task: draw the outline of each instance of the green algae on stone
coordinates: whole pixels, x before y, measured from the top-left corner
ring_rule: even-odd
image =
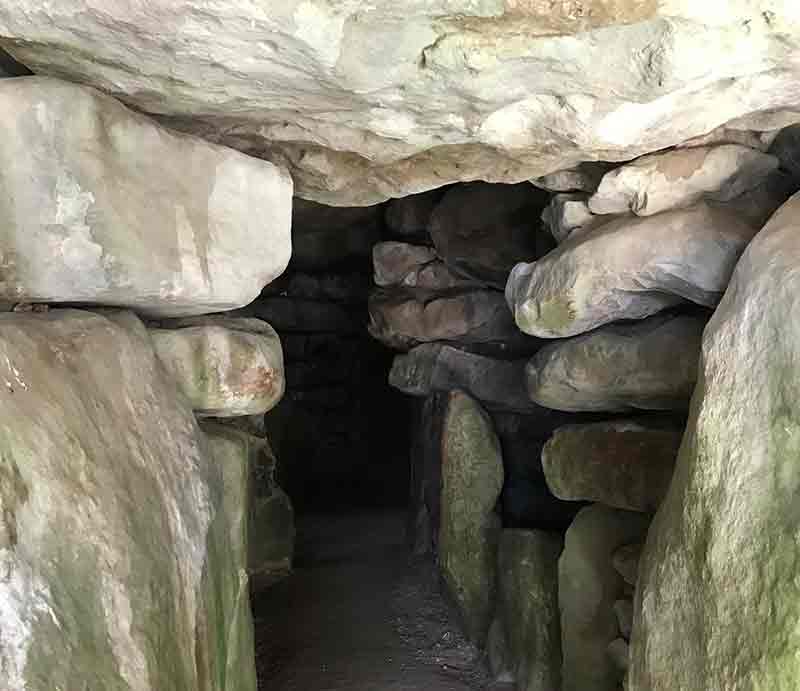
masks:
[[[460,391],[450,392],[443,424],[441,464],[442,482],[439,534],[439,562],[446,585],[459,610],[467,635],[480,645],[485,641],[492,615],[496,586],[496,556],[501,522],[493,511],[503,484],[503,468],[500,446],[488,414],[472,398]]]

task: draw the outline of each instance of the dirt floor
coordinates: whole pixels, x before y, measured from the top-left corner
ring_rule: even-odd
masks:
[[[489,684],[481,654],[461,636],[453,613],[443,599],[436,571],[431,561],[410,556],[404,542],[404,514],[383,512],[307,518],[299,523],[296,565],[294,576],[254,596],[259,691],[471,691],[506,688]]]

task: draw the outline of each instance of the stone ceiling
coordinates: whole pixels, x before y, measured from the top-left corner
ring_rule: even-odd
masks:
[[[366,205],[458,181],[477,180],[519,182],[590,160],[626,160],[697,137],[733,120],[733,128],[768,130],[800,120],[800,4],[795,0],[409,0],[285,0],[269,3],[251,0],[50,0],[0,4],[0,44],[34,71],[91,84],[176,127],[288,165],[300,196],[333,205]]]

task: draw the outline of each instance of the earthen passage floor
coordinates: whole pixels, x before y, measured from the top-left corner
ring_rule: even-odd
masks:
[[[255,595],[256,650],[260,691],[472,691],[494,688],[488,682],[480,654],[460,634],[452,611],[443,600],[436,571],[430,560],[411,557],[404,544],[402,513],[362,513],[343,516],[320,516],[302,521],[298,527],[298,544],[295,574],[289,579]]]

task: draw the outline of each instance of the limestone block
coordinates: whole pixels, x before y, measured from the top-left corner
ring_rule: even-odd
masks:
[[[0,268],[0,301],[88,303],[130,307],[151,316],[180,316],[233,309],[247,304],[286,268],[291,251],[290,224],[292,182],[286,172],[272,164],[195,138],[172,133],[109,97],[86,87],[41,77],[0,80],[0,108],[4,114],[5,144],[0,154],[4,198],[0,202]]]
[[[487,413],[471,397],[456,390],[449,395],[442,431],[441,482],[441,511],[438,535],[439,563],[448,591],[458,607],[467,635],[480,646],[485,642],[491,620],[496,588],[496,566],[500,521],[494,510],[503,482],[503,467],[500,446]]]
[[[800,663],[796,623],[800,614],[800,586],[797,579],[798,525],[796,464],[798,455],[800,382],[794,374],[800,353],[800,326],[796,317],[800,304],[800,195],[795,195],[774,215],[740,259],[726,295],[704,333],[701,372],[672,486],[655,520],[642,557],[635,609],[630,688],[636,691],[662,691],[675,688],[789,691],[800,684]]]
[[[648,155],[609,172],[604,176],[597,190],[588,202],[589,209],[596,214],[618,214],[631,212],[640,216],[647,216],[674,209],[686,208],[706,197],[725,202],[760,185],[766,177],[778,167],[779,162],[776,157],[739,144],[723,144],[716,146],[701,146]]]
[[[582,335],[548,344],[536,353],[526,367],[527,386],[531,399],[540,405],[566,411],[605,411],[620,412],[640,409],[663,410],[688,410],[689,401],[696,382],[702,332],[707,320],[704,315],[655,315],[637,323],[608,325]]]
[[[276,405],[286,391],[282,350],[279,337],[268,323],[258,320],[208,316],[162,323],[162,328],[150,329],[150,334],[157,356],[197,414],[203,416],[228,417],[263,414]]]
[[[655,512],[663,499],[669,486],[683,433],[683,426],[669,422],[658,426],[647,417],[635,420],[621,420],[566,426],[558,429],[542,450],[542,463],[549,488],[557,497],[567,500],[586,500],[600,502],[611,507],[644,512]]]
[[[562,691],[617,691],[623,676],[609,656],[607,648],[619,635],[614,603],[624,595],[624,582],[611,564],[612,553],[620,546],[642,538],[647,530],[649,519],[641,514],[618,510],[595,504],[582,510],[566,533],[564,550],[559,562],[559,599],[561,619],[563,665],[562,670]]]
[[[517,265],[509,276],[505,295],[521,330],[532,335],[549,338],[573,336],[620,319],[641,319],[687,299],[703,306],[715,306],[721,297],[739,257],[758,229],[728,211],[701,203],[690,208],[643,218],[621,218],[568,240],[537,262]]]
[[[189,408],[176,397],[174,383],[164,376],[145,328],[131,313],[101,315],[73,310],[53,310],[43,314],[0,313],[0,507],[0,671],[0,687],[11,690],[94,689],[156,691],[256,691],[256,682],[247,575],[241,566],[242,532],[232,507],[242,488],[234,476],[224,479]]]

